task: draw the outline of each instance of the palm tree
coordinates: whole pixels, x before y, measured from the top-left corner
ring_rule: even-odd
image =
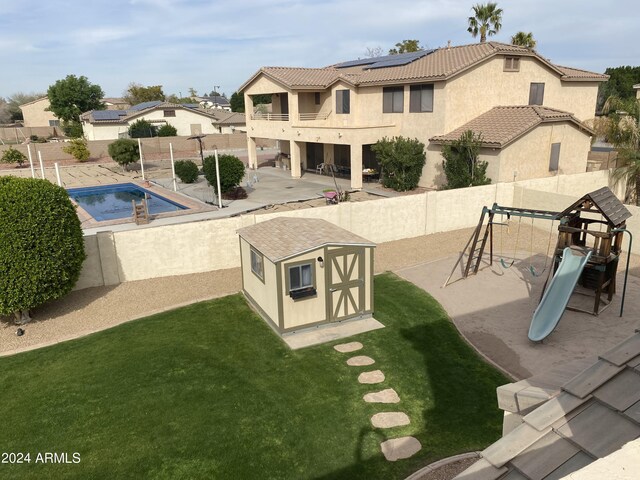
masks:
[[[533,50],[537,43],[533,37],[532,31],[528,33],[520,31],[511,37],[511,43],[514,45],[521,46]]]
[[[497,7],[497,3],[490,2],[486,4],[477,4],[472,7],[474,14],[474,16],[468,18],[469,25],[468,30],[475,39],[480,33],[480,42],[482,43],[486,42],[487,36],[495,35],[501,28],[501,22],[503,10]]]
[[[640,206],[640,100],[634,98],[624,99],[612,96],[608,98],[604,105],[603,113],[607,116],[596,124],[596,132],[601,135],[616,148],[617,154],[616,166],[612,172],[612,176],[616,184],[624,180],[626,189],[624,201],[629,202],[635,200],[635,204]]]

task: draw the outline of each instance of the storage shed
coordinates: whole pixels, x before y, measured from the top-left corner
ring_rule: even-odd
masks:
[[[283,217],[270,220],[239,229],[243,292],[250,303],[279,333],[283,333],[321,324],[369,316],[373,313],[373,268],[375,244],[342,228],[320,219]]]

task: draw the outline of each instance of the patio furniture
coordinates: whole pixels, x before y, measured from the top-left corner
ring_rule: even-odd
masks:
[[[316,168],[316,173],[320,175],[323,175],[325,167],[325,165],[324,163],[320,163]]]

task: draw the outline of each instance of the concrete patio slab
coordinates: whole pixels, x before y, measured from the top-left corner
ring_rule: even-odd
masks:
[[[293,350],[321,344],[377,329],[384,328],[384,325],[371,316],[367,318],[352,320],[336,324],[326,324],[321,326],[285,334],[282,337],[286,344]]]

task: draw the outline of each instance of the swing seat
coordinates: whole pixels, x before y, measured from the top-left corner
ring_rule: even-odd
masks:
[[[515,259],[511,261],[511,263],[507,265],[507,264],[504,259],[502,259],[501,257],[500,262],[503,268],[507,269],[512,267],[515,261]]]

